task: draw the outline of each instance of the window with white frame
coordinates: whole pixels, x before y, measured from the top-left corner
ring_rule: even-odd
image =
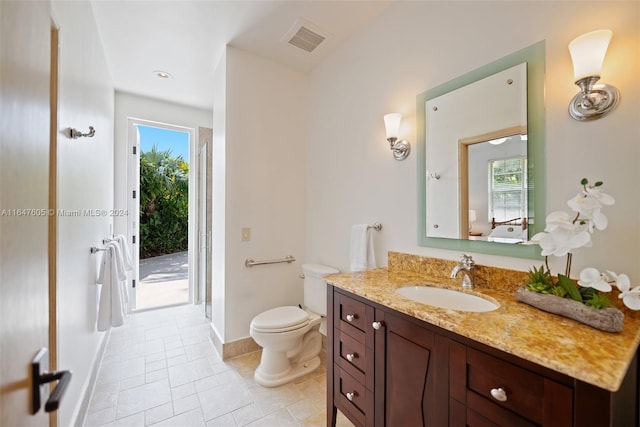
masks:
[[[495,218],[496,221],[505,221],[513,219],[526,217],[527,213],[527,161],[526,157],[515,157],[511,158],[491,160],[488,162],[489,184],[489,218]]]

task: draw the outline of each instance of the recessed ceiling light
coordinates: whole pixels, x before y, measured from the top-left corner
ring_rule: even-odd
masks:
[[[166,79],[172,78],[172,75],[169,73],[165,71],[159,70],[155,70],[157,71],[153,71],[153,74],[159,78]]]
[[[508,138],[500,138],[496,139],[488,141],[490,144],[495,145],[499,145],[505,142]]]

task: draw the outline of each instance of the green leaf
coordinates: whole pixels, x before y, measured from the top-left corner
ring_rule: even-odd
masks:
[[[603,185],[603,182],[601,181],[597,181],[594,185],[594,187],[598,187]]]
[[[597,292],[594,288],[590,287],[583,287],[579,289],[581,295],[584,301],[587,301],[591,299],[595,296],[599,294]]]
[[[558,280],[558,285],[565,289],[570,298],[579,302],[583,302],[582,296],[575,282],[566,276],[559,274],[558,276],[559,282]]]
[[[588,182],[587,178],[583,178],[580,183],[582,184],[580,185],[584,185],[583,186],[588,184]]]
[[[596,309],[602,309],[611,306],[613,306],[613,304],[609,299],[609,298],[604,295],[599,294],[595,293],[592,298],[584,303]]]

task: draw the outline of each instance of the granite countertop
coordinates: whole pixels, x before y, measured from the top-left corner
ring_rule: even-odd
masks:
[[[498,349],[609,391],[617,391],[635,354],[640,338],[640,313],[622,308],[625,315],[624,329],[618,333],[603,332],[569,319],[548,313],[516,301],[512,290],[477,287],[469,291],[463,290],[459,278],[455,280],[417,272],[383,268],[354,273],[332,275],[326,278],[329,284],[457,334]],[[500,308],[489,312],[463,312],[429,306],[406,299],[396,293],[396,289],[408,285],[431,285],[471,293],[499,303]]]

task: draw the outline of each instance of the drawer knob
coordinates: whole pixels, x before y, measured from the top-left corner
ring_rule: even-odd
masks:
[[[382,324],[382,323],[378,321],[374,321],[372,324],[372,326],[375,330],[379,330],[381,328]]]
[[[350,392],[346,393],[346,396],[349,401],[353,401],[354,397],[358,394],[355,392]]]
[[[357,317],[357,315],[353,314],[347,314],[346,316],[346,320],[349,322],[353,322]]]
[[[507,401],[507,395],[506,391],[502,388],[501,387],[499,388],[495,388],[491,389],[490,393],[493,398],[498,401],[503,402]]]
[[[349,362],[353,362],[355,358],[359,357],[358,356],[357,353],[350,353],[346,355],[346,357]]]

